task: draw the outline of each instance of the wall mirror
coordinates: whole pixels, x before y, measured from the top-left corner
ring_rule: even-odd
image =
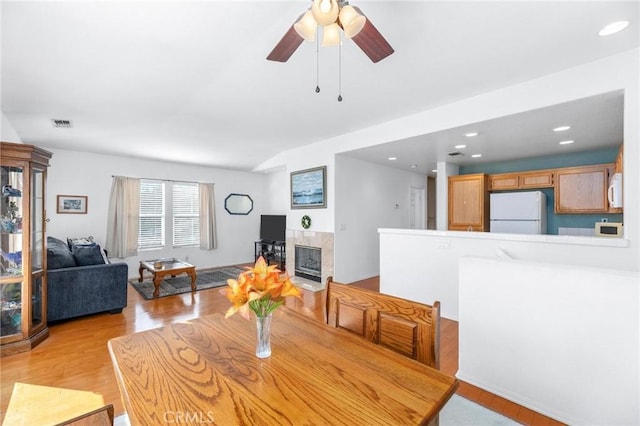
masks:
[[[236,215],[248,215],[253,209],[253,201],[251,197],[247,194],[243,194],[231,193],[225,199],[225,209],[229,214]]]

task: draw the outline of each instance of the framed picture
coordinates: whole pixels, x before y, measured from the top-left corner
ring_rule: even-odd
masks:
[[[316,208],[326,208],[326,166],[293,172],[291,174],[291,209]]]
[[[88,198],[87,196],[67,195],[57,195],[57,213],[62,214],[87,214],[87,206]]]

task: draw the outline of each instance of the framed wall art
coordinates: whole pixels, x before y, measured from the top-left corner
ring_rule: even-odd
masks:
[[[326,208],[326,166],[313,168],[294,172],[290,174],[291,198],[291,209],[316,208]]]
[[[62,214],[87,214],[87,208],[88,198],[87,196],[69,195],[57,195],[57,213]]]

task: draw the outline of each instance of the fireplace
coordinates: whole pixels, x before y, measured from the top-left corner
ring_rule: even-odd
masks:
[[[322,263],[321,254],[321,248],[299,245],[295,245],[295,259],[294,270],[295,276],[303,277],[316,282],[321,282],[321,267]]]

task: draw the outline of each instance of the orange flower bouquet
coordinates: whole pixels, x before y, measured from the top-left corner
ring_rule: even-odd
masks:
[[[229,287],[226,290],[226,296],[231,301],[232,305],[225,314],[225,319],[239,312],[244,318],[249,319],[250,310],[254,312],[257,317],[264,317],[271,313],[278,307],[284,303],[284,299],[289,296],[300,297],[300,290],[292,284],[287,274],[282,274],[275,264],[269,266],[261,255],[256,262],[253,268],[247,267],[247,271],[241,273],[237,279],[231,279],[227,281]]]
[[[225,314],[225,319],[239,312],[244,318],[248,319],[252,310],[256,315],[258,341],[256,349],[256,357],[265,358],[271,356],[270,335],[271,313],[284,303],[284,299],[289,296],[300,297],[301,291],[292,284],[287,274],[281,274],[276,265],[269,266],[261,255],[256,262],[253,268],[249,267],[239,275],[238,279],[228,279],[228,288],[223,290],[232,305]]]

